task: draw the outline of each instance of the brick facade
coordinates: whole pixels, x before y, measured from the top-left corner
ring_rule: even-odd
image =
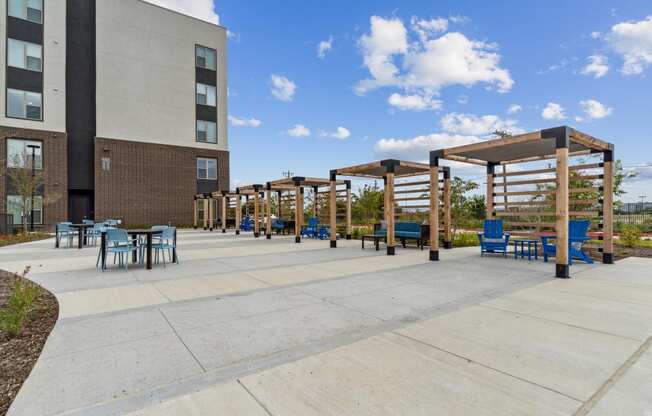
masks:
[[[43,225],[37,227],[47,230],[51,230],[56,222],[65,221],[68,216],[68,198],[67,191],[68,187],[67,174],[67,133],[36,130],[0,126],[0,213],[6,213],[7,191],[10,184],[7,175],[7,139],[20,139],[42,141],[43,147],[44,191]]]
[[[218,179],[214,184],[214,190],[227,190],[229,186],[229,151],[224,151],[137,142],[104,138],[96,138],[95,145],[95,218],[99,220],[110,218],[118,218],[128,225],[174,224],[178,226],[192,224],[193,218],[192,201],[198,190],[196,157],[216,158],[218,165]],[[109,170],[103,170],[103,157],[111,161]]]

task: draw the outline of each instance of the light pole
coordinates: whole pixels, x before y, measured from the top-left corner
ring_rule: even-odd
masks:
[[[27,145],[28,148],[31,149],[32,153],[31,165],[32,169],[32,176],[31,195],[30,206],[31,210],[30,215],[30,231],[34,232],[34,196],[35,188],[34,190],[35,166],[36,164],[35,159],[35,155],[36,149],[40,147],[36,145]]]

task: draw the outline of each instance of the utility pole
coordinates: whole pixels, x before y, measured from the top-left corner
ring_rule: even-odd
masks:
[[[35,190],[34,188],[36,163],[35,156],[36,149],[40,147],[36,145],[27,145],[27,147],[31,149],[32,153],[31,163],[32,173],[31,197],[30,204],[31,211],[30,214],[30,231],[34,232],[34,194]]]
[[[288,171],[283,171],[282,174],[285,178],[290,178],[294,176],[294,172],[287,170]]]

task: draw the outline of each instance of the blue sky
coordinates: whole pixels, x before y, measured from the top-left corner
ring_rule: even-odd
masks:
[[[616,144],[617,158],[640,175],[628,183],[626,200],[638,200],[638,194],[652,199],[652,132],[650,99],[652,68],[652,3],[648,1],[505,1],[488,3],[477,1],[287,1],[199,0],[151,0],[193,13],[209,20],[217,19],[230,30],[228,59],[231,166],[232,183],[261,183],[278,177],[287,169],[303,176],[326,176],[330,169],[390,157],[425,161],[431,149],[486,139],[492,130],[499,127],[515,133],[566,124]],[[473,178],[474,171],[458,171]]]

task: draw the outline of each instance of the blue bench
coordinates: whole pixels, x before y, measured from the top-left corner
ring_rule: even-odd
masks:
[[[417,246],[423,250],[425,244],[425,240],[422,235],[421,228],[421,224],[417,222],[396,222],[394,227],[395,231],[395,239],[401,241],[402,246],[406,248],[406,240],[414,240],[417,242]],[[374,236],[386,236],[386,228],[380,228],[374,231]]]
[[[286,228],[286,224],[284,220],[280,219],[273,219],[272,221],[271,228],[273,232],[274,230],[277,234],[284,233],[284,232]]]

